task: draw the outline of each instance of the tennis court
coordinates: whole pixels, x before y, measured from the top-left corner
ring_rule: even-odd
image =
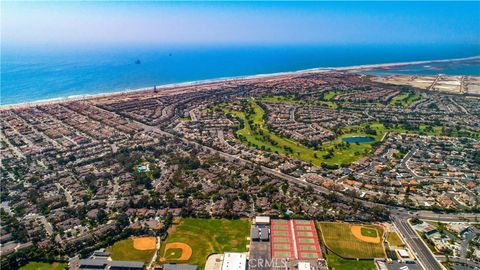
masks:
[[[294,241],[292,236],[292,232],[291,223],[286,220],[271,219],[271,250],[273,258],[294,258]]]
[[[297,253],[297,259],[316,259],[323,258],[320,247],[317,233],[315,225],[312,220],[294,220],[292,221],[295,234],[295,242]]]
[[[318,236],[316,230],[314,222],[310,220],[289,220],[271,219],[271,249],[273,258],[279,258],[302,259],[311,260],[323,258],[318,240]]]

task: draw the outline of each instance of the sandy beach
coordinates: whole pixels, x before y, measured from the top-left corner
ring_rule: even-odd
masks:
[[[438,63],[442,63],[480,59],[480,56],[474,56],[472,57],[460,58],[436,60],[414,61],[410,62],[402,62],[378,64],[370,64],[353,66],[339,67],[324,67],[285,72],[229,77],[218,78],[203,80],[169,84],[159,85],[155,86],[156,90],[166,94],[177,93],[175,90],[182,92],[193,86],[207,86],[211,84],[228,83],[270,78],[272,79],[287,76],[316,73],[329,72],[359,72],[385,68],[404,66]],[[154,91],[154,86],[146,87],[134,89],[127,89],[120,91],[64,97],[52,98],[52,99],[21,103],[4,105],[0,105],[0,110],[17,109],[29,107],[83,100],[91,100],[114,97],[118,97],[127,94],[147,92]]]

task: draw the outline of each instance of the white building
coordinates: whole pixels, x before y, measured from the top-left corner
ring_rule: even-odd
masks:
[[[309,262],[298,262],[298,270],[311,270],[311,267]]]
[[[258,225],[270,225],[270,217],[266,216],[256,216],[255,219],[255,224]]]
[[[223,260],[221,270],[246,270],[247,262],[246,254],[244,253],[230,252],[226,252],[223,257]]]

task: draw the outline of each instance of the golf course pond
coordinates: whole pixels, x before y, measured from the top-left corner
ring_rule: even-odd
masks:
[[[351,136],[353,137],[348,137],[342,138],[342,141],[350,143],[366,143],[375,141],[375,139],[371,137],[365,136]]]

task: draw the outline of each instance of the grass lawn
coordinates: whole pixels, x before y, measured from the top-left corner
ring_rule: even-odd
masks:
[[[62,270],[66,268],[67,267],[67,263],[62,263],[56,262],[51,264],[42,262],[29,262],[28,264],[20,268],[20,270]]]
[[[332,253],[326,255],[327,262],[330,268],[330,269],[341,270],[374,270],[375,266],[373,260],[360,260],[360,261],[349,259],[344,259]]]
[[[392,99],[389,104],[389,106],[398,106],[407,107],[414,102],[422,98],[421,97],[421,96],[416,93],[412,92],[403,92],[396,96],[392,98]]]
[[[384,250],[382,243],[371,243],[365,242],[357,238],[352,234],[351,227],[352,224],[331,222],[319,222],[322,238],[327,248],[334,253],[344,258],[357,259],[366,259],[381,258],[385,257]],[[376,226],[371,228],[376,228],[381,237],[383,233],[383,228]]]
[[[340,94],[345,94],[349,92],[339,91],[330,91],[326,92],[323,96],[323,99],[326,100],[331,100],[336,96]]]
[[[168,250],[168,254],[166,254],[166,258],[169,260],[174,260],[180,258],[182,254],[182,249],[178,248],[172,248]]]
[[[293,157],[301,160],[306,161],[318,166],[323,162],[330,165],[340,165],[346,163],[351,163],[368,154],[372,148],[371,143],[351,144],[343,148],[337,148],[338,145],[342,144],[342,139],[349,136],[370,136],[366,134],[358,131],[346,132],[338,138],[324,143],[322,150],[317,151],[302,144],[294,140],[280,136],[269,131],[264,122],[264,111],[254,100],[250,100],[249,105],[253,113],[249,114],[245,112],[224,109],[225,113],[229,113],[238,118],[242,121],[244,127],[236,132],[237,135],[244,144],[263,150]],[[330,148],[333,150],[333,156],[329,158],[324,158]],[[383,134],[372,136],[379,141]]]
[[[186,218],[180,220],[179,224],[174,226],[171,230],[165,243],[162,243],[159,259],[164,255],[165,244],[178,242],[188,244],[192,249],[192,255],[188,261],[176,261],[167,257],[167,262],[173,262],[194,264],[199,265],[199,269],[203,269],[208,255],[214,253],[221,253],[230,251],[235,252],[246,252],[247,239],[250,231],[250,223],[248,219],[226,220],[228,219],[208,219]]]
[[[133,240],[130,238],[118,241],[111,246],[107,248],[107,251],[111,252],[111,256],[113,260],[137,261],[145,262],[148,263],[154,255],[155,250],[138,250],[133,247]]]
[[[364,236],[376,238],[378,235],[377,230],[374,228],[361,228],[361,234]]]
[[[401,126],[386,128],[382,123],[376,122],[366,122],[359,125],[342,127],[342,134],[335,139],[323,142],[319,150],[306,146],[296,141],[271,132],[266,126],[264,119],[265,112],[257,103],[254,99],[250,99],[248,104],[249,110],[241,111],[228,109],[226,104],[216,106],[224,112],[232,115],[240,120],[243,124],[243,128],[236,131],[237,138],[244,144],[250,147],[254,147],[261,150],[272,152],[282,155],[288,156],[311,163],[319,167],[323,163],[330,165],[339,165],[352,163],[368,155],[373,149],[372,144],[381,140],[386,132],[410,133],[424,135],[445,135],[444,129],[440,126],[433,126],[419,125],[415,130],[408,130]],[[367,136],[375,139],[373,142],[344,144],[342,139],[353,136]],[[295,100],[293,96],[266,96],[261,99],[262,101],[275,102],[287,101],[299,103],[304,102]],[[476,138],[480,138],[480,133],[477,133],[465,130],[451,132],[453,136],[460,135]],[[376,131],[375,135],[365,133],[365,126]],[[329,151],[332,151],[333,155],[327,155]]]
[[[325,106],[334,109],[338,108],[338,104],[336,104],[340,102],[335,102],[331,101],[332,96],[331,98],[318,101],[314,102],[308,102],[303,100],[295,99],[295,97],[291,95],[284,96],[278,95],[275,95],[271,96],[265,96],[259,99],[260,101],[270,103],[286,103],[290,104],[309,105],[315,105],[325,107]]]
[[[404,244],[401,240],[399,236],[396,232],[389,232],[387,238],[389,245],[394,246],[400,247],[404,247],[405,246]]]

